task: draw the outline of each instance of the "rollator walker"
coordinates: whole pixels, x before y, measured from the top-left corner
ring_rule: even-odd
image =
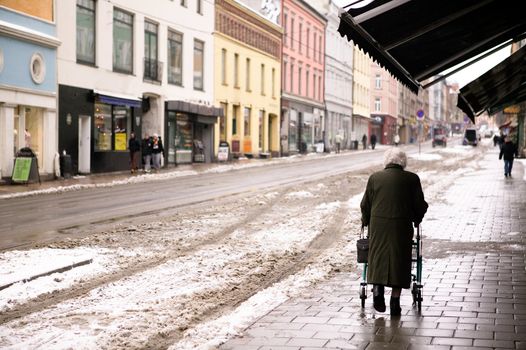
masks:
[[[417,305],[418,311],[421,311],[423,298],[422,289],[423,289],[422,280],[422,251],[421,228],[418,224],[417,229],[416,236],[413,240],[412,245],[412,285],[411,290],[413,301],[413,307]],[[364,308],[367,297],[367,272],[368,264],[367,260],[368,246],[368,233],[365,237],[364,228],[362,226],[360,239],[357,244],[358,248],[358,263],[363,263],[362,277],[362,281],[360,284],[360,291],[361,307]],[[359,247],[361,246],[367,245],[367,254]]]

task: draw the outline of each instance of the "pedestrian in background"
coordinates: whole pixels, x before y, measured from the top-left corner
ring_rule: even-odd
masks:
[[[397,134],[395,134],[394,138],[394,142],[395,146],[398,146],[400,142],[400,136]]]
[[[377,138],[375,134],[373,133],[370,138],[370,141],[371,147],[374,151],[375,147],[377,141]]]
[[[518,157],[518,149],[516,145],[512,142],[510,137],[506,136],[504,139],[504,143],[500,151],[499,156],[499,160],[504,159],[504,169],[505,177],[511,177],[511,173],[514,161],[514,157]]]
[[[367,136],[365,133],[362,137],[362,141],[363,149],[365,150],[367,147]]]
[[[135,173],[138,169],[139,154],[141,149],[141,147],[140,143],[136,138],[135,132],[131,132],[130,134],[130,138],[128,141],[128,147],[130,154],[130,164],[131,174]]]
[[[336,149],[336,153],[340,153],[341,149],[341,143],[343,139],[343,137],[338,132],[335,137]]]
[[[141,147],[143,160],[144,170],[148,174],[151,170],[152,153],[152,138],[150,137],[148,133],[146,133],[145,136],[142,141]]]
[[[384,312],[386,308],[384,296],[385,287],[392,288],[390,303],[390,314],[394,316],[401,315],[400,298],[402,288],[410,288],[412,260],[412,246],[414,231],[413,226],[418,227],[428,208],[418,175],[405,170],[407,162],[406,154],[398,148],[394,147],[386,151],[384,155],[384,170],[376,172],[369,177],[364,195],[361,202],[362,226],[367,226],[370,238],[369,248],[367,278],[368,282],[373,284],[373,306],[379,312]]]
[[[154,171],[158,172],[161,166],[161,158],[164,151],[162,141],[158,134],[154,134],[153,136],[151,150],[152,148],[152,159],[153,167]]]

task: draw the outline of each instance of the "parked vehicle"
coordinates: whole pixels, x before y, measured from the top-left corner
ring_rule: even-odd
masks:
[[[479,141],[480,141],[480,138],[476,129],[466,129],[464,135],[463,141],[463,145],[468,145],[477,146]]]
[[[432,141],[432,147],[434,147],[438,145],[441,146],[446,147],[447,145],[447,138],[445,134],[435,134]]]

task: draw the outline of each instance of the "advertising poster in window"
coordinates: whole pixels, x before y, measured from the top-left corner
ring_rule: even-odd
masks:
[[[116,133],[115,136],[115,150],[118,151],[126,151],[127,147],[127,134],[125,133]]]

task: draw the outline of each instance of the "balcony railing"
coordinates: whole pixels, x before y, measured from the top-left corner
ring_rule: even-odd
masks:
[[[154,81],[157,82],[161,82],[162,78],[163,62],[161,62],[157,60],[148,58],[144,58],[144,77],[143,75],[144,80]]]

